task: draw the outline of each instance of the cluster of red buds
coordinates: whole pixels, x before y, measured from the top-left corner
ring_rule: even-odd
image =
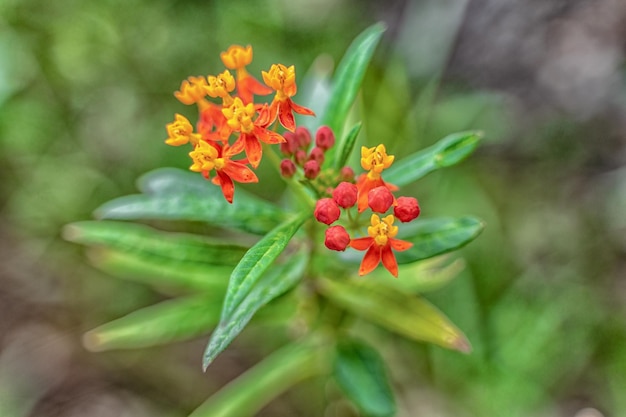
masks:
[[[287,178],[291,178],[301,169],[305,178],[312,180],[318,178],[325,159],[325,153],[335,145],[335,136],[332,130],[327,126],[320,127],[316,132],[314,145],[311,149],[312,137],[308,129],[302,126],[298,126],[294,132],[286,132],[283,136],[286,141],[280,144],[280,149],[282,153],[286,158],[281,161],[280,167],[282,176]],[[342,174],[346,174],[346,170],[342,170]],[[352,171],[352,179],[354,175]]]
[[[317,221],[329,226],[325,232],[325,247],[335,251],[343,251],[349,246],[357,250],[367,250],[358,273],[364,275],[372,271],[381,262],[397,278],[398,266],[392,250],[401,251],[409,249],[413,244],[395,238],[399,227],[392,225],[396,219],[405,224],[419,217],[420,209],[417,199],[403,196],[396,198],[393,193],[398,187],[384,182],[380,173],[393,163],[394,157],[387,155],[383,144],[373,148],[362,147],[361,165],[367,172],[360,175],[354,183],[354,173],[351,179],[343,180],[337,185],[327,191],[328,196],[319,199],[316,204],[314,215]],[[349,231],[356,234],[364,226],[359,220],[361,213],[369,208],[372,212],[365,237],[351,238]],[[342,212],[347,214],[342,220]],[[388,214],[381,219],[380,215]]]

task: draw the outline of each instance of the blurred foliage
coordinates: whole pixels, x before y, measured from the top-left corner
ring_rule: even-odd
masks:
[[[135,284],[109,278],[85,264],[77,249],[59,239],[62,225],[90,217],[94,208],[115,197],[135,192],[134,179],[157,166],[187,167],[187,157],[162,145],[172,113],[186,111],[171,95],[187,75],[205,74],[220,66],[216,53],[232,43],[252,43],[255,48],[255,72],[275,61],[297,64],[299,69],[320,67],[319,54],[338,61],[354,34],[383,17],[392,29],[368,70],[358,110],[363,124],[360,140],[371,145],[384,139],[391,154],[405,155],[430,145],[450,132],[479,128],[487,134],[475,157],[441,174],[436,172],[410,187],[427,216],[458,216],[472,212],[488,225],[480,239],[461,253],[469,268],[445,287],[425,295],[467,333],[474,349],[469,356],[381,336],[366,323],[358,324],[388,363],[389,376],[398,393],[398,415],[486,416],[571,415],[589,406],[607,415],[620,415],[626,410],[625,253],[626,171],[621,143],[606,138],[625,137],[624,129],[615,131],[610,112],[583,120],[553,109],[529,118],[513,94],[473,88],[442,73],[462,20],[454,2],[410,2],[401,18],[387,14],[367,1],[261,1],[165,2],[0,0],[0,200],[4,246],[15,256],[3,258],[2,283],[6,292],[14,285],[29,300],[30,316],[62,323],[59,330],[75,342],[85,330],[161,300],[164,296]],[[282,344],[277,340],[265,340],[263,326],[245,332],[210,375],[198,375],[203,341],[136,352],[96,354],[73,353],[75,360],[96,374],[77,377],[91,382],[98,378],[125,389],[111,393],[139,398],[144,402],[124,402],[131,415],[181,416],[198,406],[204,398]],[[9,348],[0,351],[0,406],[10,407],[5,398],[31,398],[9,410],[46,416],[45,404],[63,395],[36,382],[79,392],[83,388],[40,378],[29,358],[22,358]],[[260,415],[358,415],[337,395],[337,388],[312,380],[271,404]],[[624,99],[624,65],[621,57],[621,83],[613,90]],[[57,415],[79,406],[80,394]],[[22,339],[4,337],[2,348]],[[437,24],[434,11],[448,17]],[[10,318],[14,329],[21,325],[19,318]],[[21,374],[19,383],[6,383]],[[51,305],[51,315],[41,311]]]

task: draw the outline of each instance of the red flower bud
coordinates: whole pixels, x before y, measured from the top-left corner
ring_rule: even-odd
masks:
[[[356,204],[358,192],[356,185],[348,182],[341,182],[332,192],[333,199],[340,207],[347,208],[354,206]]]
[[[295,131],[295,134],[297,145],[300,149],[307,150],[311,142],[311,135],[308,129],[302,126],[298,126]]]
[[[297,149],[295,152],[294,157],[295,161],[298,165],[302,166],[307,159],[307,156],[306,151],[305,151],[301,149]]]
[[[316,220],[322,223],[329,225],[331,224],[339,218],[341,213],[340,209],[336,203],[330,198],[323,198],[317,201],[314,213]]]
[[[310,160],[305,163],[303,167],[305,177],[312,180],[316,178],[320,172],[320,166],[317,161],[313,160]]]
[[[290,156],[294,154],[298,146],[297,140],[295,134],[291,132],[285,132],[283,135],[285,142],[280,142],[280,149],[282,153],[286,156]]]
[[[345,166],[341,169],[340,174],[340,179],[343,181],[350,182],[354,182],[355,176],[354,170],[350,167],[349,166]]]
[[[335,141],[335,136],[331,128],[327,126],[322,126],[317,130],[316,135],[316,145],[324,150],[326,150],[330,148],[334,145]]]
[[[350,237],[348,233],[344,227],[339,225],[335,226],[332,226],[327,229],[325,233],[325,246],[329,249],[337,251],[344,251],[350,243]]]
[[[281,174],[283,177],[290,178],[294,175],[296,171],[296,167],[294,163],[289,159],[283,159],[281,162],[280,166]]]
[[[385,213],[389,208],[393,204],[394,198],[392,194],[387,187],[383,186],[379,186],[369,191],[368,196],[368,204],[372,211],[379,213]]]
[[[309,160],[315,160],[320,165],[322,165],[324,161],[324,152],[321,148],[317,147],[314,147],[311,151],[309,155]]]
[[[409,222],[418,217],[421,211],[418,202],[416,198],[410,197],[399,197],[397,200],[397,204],[394,208],[394,215],[402,222]]]

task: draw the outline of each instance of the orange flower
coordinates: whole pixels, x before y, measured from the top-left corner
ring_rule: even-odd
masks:
[[[228,125],[222,111],[222,106],[214,103],[208,102],[207,106],[201,111],[199,120],[197,124],[198,131],[204,140],[227,142],[232,131],[232,130]]]
[[[269,108],[269,113],[266,126],[272,123],[278,118],[280,122],[288,131],[295,131],[295,121],[293,112],[300,114],[315,116],[314,112],[308,108],[298,105],[291,100],[291,97],[295,95],[297,91],[297,86],[295,82],[295,66],[287,67],[281,64],[273,64],[268,72],[262,71],[262,76],[265,83],[277,92]]]
[[[253,55],[252,47],[249,45],[245,48],[238,45],[232,45],[224,52],[222,52],[220,56],[225,66],[230,69],[236,70],[237,80],[237,94],[245,104],[252,103],[254,95],[265,95],[269,94],[273,91],[262,84],[246,71],[245,67],[251,63]]]
[[[368,193],[376,187],[385,186],[391,191],[398,190],[395,186],[384,182],[381,176],[382,171],[391,166],[395,157],[391,155],[387,155],[385,146],[381,144],[373,148],[361,147],[361,167],[369,172],[361,175],[357,178],[358,198],[358,211],[362,213],[368,206]]]
[[[398,267],[396,259],[392,249],[399,251],[404,251],[410,248],[413,244],[404,240],[394,239],[398,231],[398,227],[392,225],[395,219],[393,215],[389,215],[382,219],[374,213],[371,217],[371,226],[367,227],[369,236],[350,240],[350,246],[357,250],[367,250],[360,266],[359,271],[359,275],[363,276],[373,271],[379,264],[382,260],[383,265],[394,277],[398,277]]]
[[[223,108],[222,112],[226,119],[226,122],[231,129],[236,132],[240,132],[240,136],[231,147],[232,151],[237,153],[245,150],[246,155],[252,167],[256,168],[259,164],[262,157],[262,147],[260,142],[271,144],[276,144],[286,141],[283,137],[277,133],[269,130],[265,127],[258,124],[252,120],[256,113],[254,105],[251,103],[244,105],[243,101],[237,96],[231,106]]]
[[[229,203],[233,203],[234,189],[234,181],[242,183],[254,183],[258,182],[258,178],[250,168],[245,165],[248,161],[244,160],[235,161],[230,159],[233,156],[238,153],[227,145],[222,148],[221,146],[203,141],[199,141],[194,150],[189,154],[193,162],[189,169],[195,172],[201,172],[205,178],[209,179],[211,170],[216,170],[216,176],[212,180],[213,183],[221,187],[223,195]]]

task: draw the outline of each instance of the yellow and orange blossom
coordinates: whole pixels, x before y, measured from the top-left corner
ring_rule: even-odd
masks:
[[[169,137],[165,141],[166,144],[173,146],[180,146],[189,143],[195,145],[199,142],[201,135],[197,133],[193,133],[193,127],[187,118],[179,114],[175,114],[175,121],[166,125],[167,132]]]
[[[281,64],[273,64],[268,72],[262,70],[262,76],[265,83],[276,91],[275,97],[268,109],[266,117],[262,117],[265,125],[269,125],[274,122],[277,118],[282,126],[288,130],[293,132],[295,129],[295,121],[293,113],[315,116],[314,112],[307,108],[294,103],[290,98],[297,93],[297,86],[295,80],[295,66],[287,67]]]
[[[395,238],[398,232],[398,227],[393,225],[395,218],[392,214],[382,218],[373,213],[370,220],[371,224],[368,228],[368,236],[350,240],[350,246],[357,250],[367,250],[362,261],[359,271],[359,275],[366,275],[375,269],[382,260],[383,265],[394,277],[398,277],[398,265],[394,254],[392,250],[403,251],[408,250],[413,244],[409,242],[401,240]]]
[[[238,97],[236,97],[231,105],[222,109],[222,113],[226,118],[228,126],[234,131],[248,133],[252,132],[254,125],[252,119],[255,114],[254,103],[243,104],[242,100]]]

